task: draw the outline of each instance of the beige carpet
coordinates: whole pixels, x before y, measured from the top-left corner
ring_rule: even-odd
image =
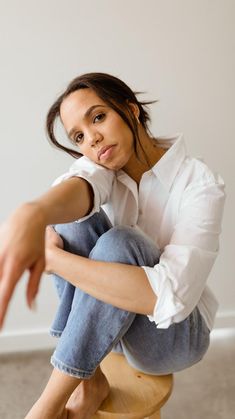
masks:
[[[162,411],[162,419],[235,419],[235,334],[231,335],[226,333],[212,339],[211,345],[203,360],[196,365],[182,372],[175,374],[175,383],[173,392],[168,402]]]
[[[213,339],[209,350],[203,360],[195,366],[183,372],[175,374],[175,381],[173,393],[167,404],[162,410],[162,419],[235,419],[235,336],[226,335]],[[49,351],[9,355],[2,355],[0,358],[0,419],[23,419],[26,413],[39,395],[45,384],[51,372],[51,367],[49,363],[50,353]]]

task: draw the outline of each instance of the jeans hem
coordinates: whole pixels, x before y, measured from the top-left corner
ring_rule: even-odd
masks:
[[[61,337],[62,333],[62,331],[51,329],[49,331],[50,336],[55,337]]]
[[[52,356],[50,361],[53,366],[54,367],[67,375],[74,376],[72,377],[83,379],[90,379],[94,374],[94,370],[93,372],[89,372],[71,367],[58,360],[53,356]]]

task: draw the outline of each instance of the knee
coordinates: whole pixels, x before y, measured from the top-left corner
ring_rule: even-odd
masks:
[[[64,244],[64,248],[65,250],[73,253],[77,253],[76,250],[78,238],[78,234],[80,237],[80,228],[79,223],[73,222],[69,222],[71,223],[59,224],[53,226],[56,232],[60,235],[63,240]]]
[[[143,237],[135,230],[131,227],[127,226],[115,226],[100,237],[96,243],[95,247],[92,250],[89,257],[93,259],[106,261],[113,262],[118,262],[130,264],[135,265],[141,265],[146,263],[145,256],[145,251],[147,254],[148,250],[146,247],[146,243]]]
[[[95,244],[98,238],[107,231],[111,227],[111,223],[106,215],[102,209],[101,211],[94,214],[90,217],[80,222],[72,222],[64,224],[59,224],[54,227],[56,232],[62,237],[64,244],[64,249],[72,253],[79,254],[88,257],[91,250]]]
[[[53,225],[53,227],[55,230],[63,239],[68,240],[72,237],[75,236],[76,236],[77,232],[76,233],[78,223],[74,222],[70,222],[70,223],[59,224]]]

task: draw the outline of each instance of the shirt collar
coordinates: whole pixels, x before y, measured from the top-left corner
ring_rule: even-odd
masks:
[[[183,133],[178,133],[173,136],[168,137],[166,136],[162,137],[158,137],[156,141],[157,141],[158,145],[164,148],[168,149],[158,162],[152,167],[152,171],[158,178],[163,185],[169,191],[171,187],[179,169],[186,156],[186,148]]]

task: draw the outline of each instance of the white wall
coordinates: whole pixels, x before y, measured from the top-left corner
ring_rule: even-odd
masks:
[[[32,199],[45,191],[56,176],[64,172],[73,160],[50,146],[45,138],[44,127],[45,115],[50,104],[72,78],[87,71],[104,71],[120,77],[134,89],[148,92],[143,98],[161,100],[152,107],[153,131],[156,135],[184,132],[189,152],[195,156],[202,156],[211,168],[221,173],[227,185],[227,196],[221,241],[221,251],[209,281],[220,302],[217,324],[232,326],[235,318],[234,304],[235,296],[233,253],[234,221],[231,214],[234,203],[234,108],[235,86],[234,80],[235,68],[234,52],[235,48],[235,2],[231,0],[146,0],[96,0],[89,2],[78,0],[43,0],[39,1],[25,0],[1,0],[0,29],[0,92],[1,96],[0,107],[1,122],[0,127],[0,183],[1,195],[0,222],[4,219],[10,211],[23,201]],[[26,308],[24,293],[26,277],[17,287],[4,328],[0,336],[0,350],[28,349],[41,347],[52,344],[46,333],[55,311],[57,301],[49,277],[45,276],[42,283],[37,312],[33,313]]]

